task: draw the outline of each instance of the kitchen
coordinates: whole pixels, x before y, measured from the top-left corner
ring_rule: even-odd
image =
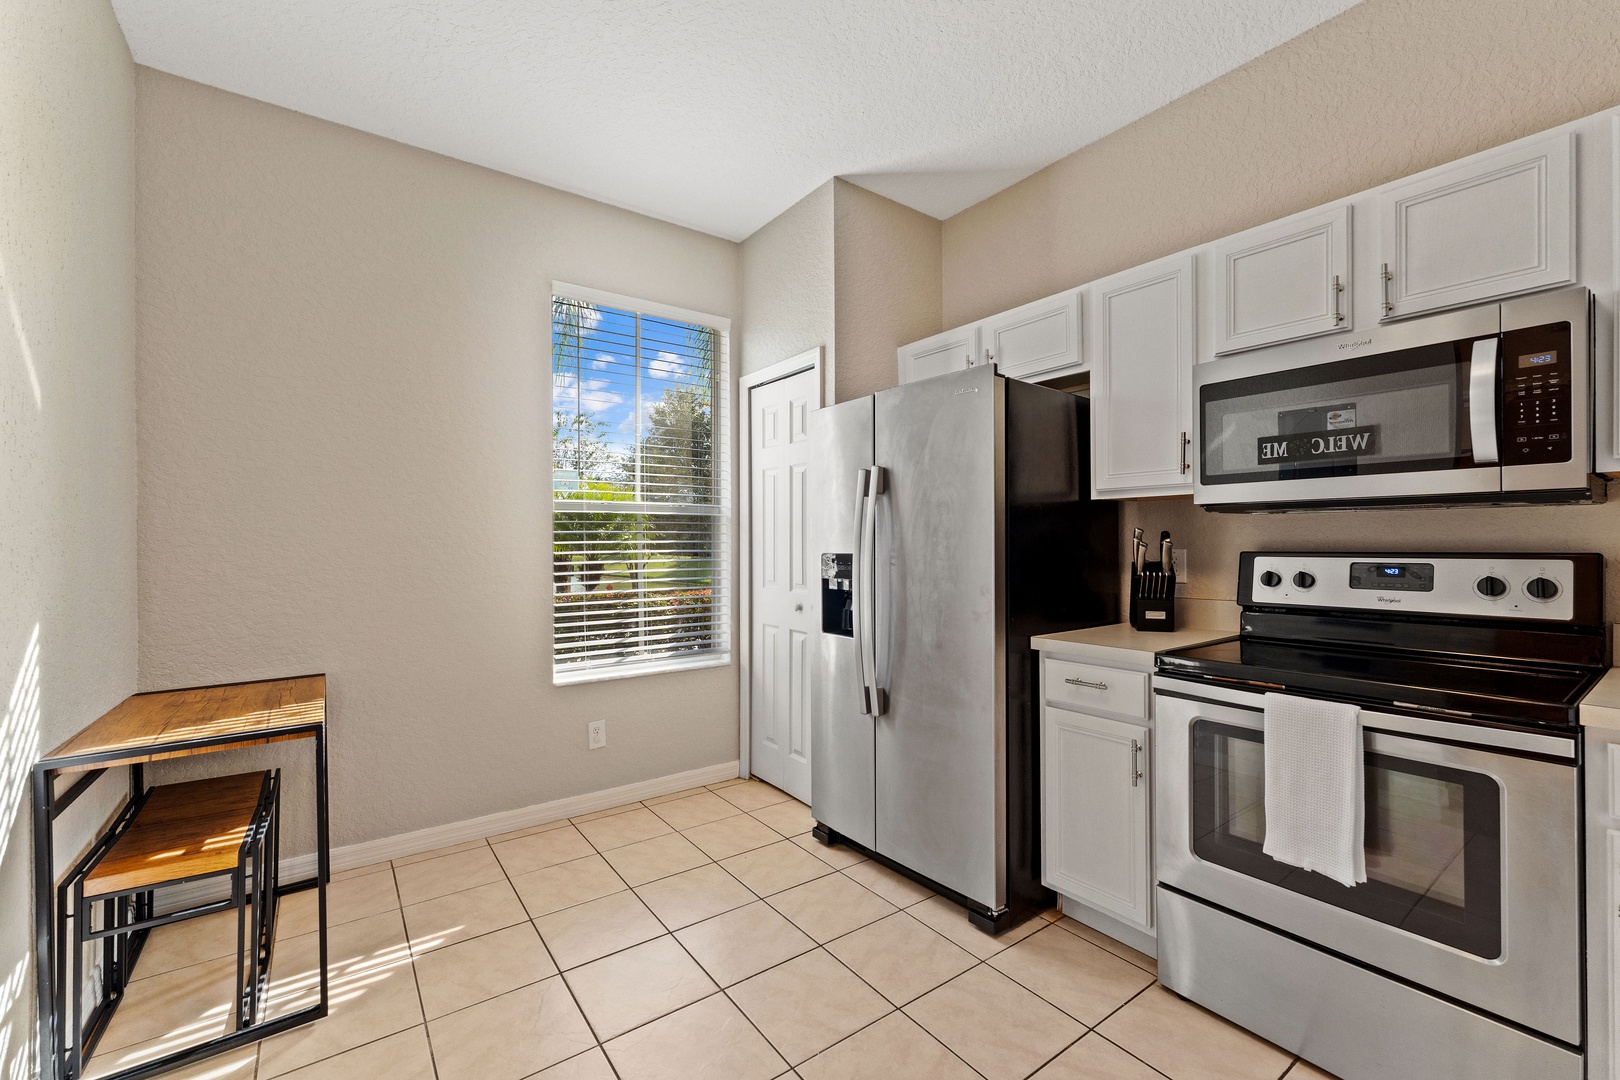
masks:
[[[1613,1076],[1613,849],[1610,667],[1616,521],[1602,477],[1620,474],[1613,337],[1620,264],[1620,27],[1609,4],[1320,4],[1288,20],[1264,3],[1132,23],[1116,11],[1004,11],[978,22],[897,8],[838,46],[851,54],[945,19],[981,76],[901,50],[837,68],[853,79],[896,64],[885,102],[910,111],[873,139],[940,138],[940,101],[967,102],[1028,137],[1063,112],[1094,125],[975,180],[969,159],[839,164],[789,179],[669,195],[704,163],[570,180],[500,150],[522,103],[473,96],[442,24],[368,38],[360,6],[339,29],[265,10],[211,25],[129,0],[74,11],[61,38],[7,23],[35,66],[0,92],[70,119],[0,135],[22,161],[48,143],[82,168],[21,174],[0,239],[14,338],[6,338],[7,422],[28,482],[15,542],[50,573],[18,567],[11,635],[20,669],[11,724],[38,756],[135,692],[327,671],[332,722],[330,865],[294,743],[152,766],[160,786],[285,759],[286,884],[284,964],[321,961],[323,1019],[173,1064],[180,1076],[973,1076]],[[1255,786],[1271,765],[1265,692],[1359,711],[1357,745],[1336,744],[1339,807],[1357,805],[1341,761],[1365,753],[1365,881],[1278,887]],[[150,1076],[181,1034],[234,1037],[183,983],[229,959],[213,915],[156,929],[89,1063]],[[58,1061],[32,889],[26,788],[7,786],[9,843],[0,849],[1,1057]],[[104,781],[56,823],[62,856],[81,850],[120,803]],[[638,515],[640,562],[673,581],[662,607],[632,593],[615,512]],[[1135,96],[1117,116],[1077,107],[1076,78],[1127,80]],[[598,88],[632,111],[688,92],[679,79]],[[439,78],[397,77],[382,60],[414,33],[406,57],[435,56]],[[708,156],[812,169],[776,141]],[[611,652],[591,613],[637,625],[635,651]],[[309,35],[367,43],[349,77]],[[627,50],[677,30],[601,19]],[[411,95],[429,82],[464,105],[455,121]],[[822,742],[838,693],[855,747]],[[830,449],[828,425],[858,425],[863,401],[871,433]],[[93,389],[70,377],[91,353],[113,359]],[[738,19],[681,24],[720,35],[764,32]],[[779,125],[786,98],[756,88],[757,111]],[[543,414],[567,404],[577,422],[546,439]],[[661,624],[689,655],[648,656]],[[957,409],[962,427],[905,418]],[[685,130],[668,116],[633,138]],[[789,49],[772,70],[805,79]]]

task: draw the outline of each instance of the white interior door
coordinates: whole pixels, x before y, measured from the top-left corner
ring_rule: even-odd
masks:
[[[750,701],[750,772],[809,804],[811,796],[810,728],[813,658],[817,612],[818,570],[809,540],[809,414],[818,399],[818,372],[814,368],[750,390],[750,499],[752,650]]]

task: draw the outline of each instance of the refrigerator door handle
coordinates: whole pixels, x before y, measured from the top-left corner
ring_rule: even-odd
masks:
[[[892,638],[887,588],[881,588],[878,568],[881,562],[877,548],[876,522],[878,497],[887,493],[889,473],[885,467],[874,466],[871,470],[868,497],[867,522],[867,547],[872,571],[868,579],[871,600],[869,608],[870,672],[873,717],[880,717],[888,711],[888,691],[881,683],[880,672],[889,668],[888,645]],[[884,662],[881,668],[878,663],[878,649],[880,637],[884,647]]]
[[[852,562],[853,636],[857,659],[857,667],[861,682],[861,711],[863,715],[873,715],[873,686],[868,666],[869,644],[872,635],[865,595],[869,586],[867,525],[870,505],[869,492],[872,470],[863,468],[856,471],[856,549]]]

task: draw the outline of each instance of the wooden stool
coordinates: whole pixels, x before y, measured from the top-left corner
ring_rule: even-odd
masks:
[[[79,1077],[127,985],[146,936],[152,928],[235,908],[238,919],[235,1021],[238,1031],[256,1021],[268,979],[274,937],[279,831],[279,774],[278,770],[239,774],[153,787],[127,807],[111,828],[71,872],[63,886],[72,892],[72,978],[61,980],[65,992],[71,992],[72,1044],[68,1076]],[[231,896],[156,915],[156,890],[224,877],[229,879]],[[102,941],[106,985],[87,1022],[80,1018],[84,944]],[[101,905],[100,928],[91,925],[96,905]]]

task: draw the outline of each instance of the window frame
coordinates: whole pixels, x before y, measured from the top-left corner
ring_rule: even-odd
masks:
[[[604,306],[645,316],[701,325],[716,333],[715,378],[713,410],[713,449],[717,547],[715,579],[720,596],[716,598],[715,648],[685,653],[669,653],[641,659],[559,665],[557,657],[555,575],[551,576],[548,625],[553,685],[570,685],[732,665],[733,657],[735,583],[732,452],[731,318],[558,281],[553,280],[546,318],[547,413],[555,417],[555,320],[551,305],[559,298]],[[577,509],[579,500],[558,500],[555,495],[555,445],[548,439],[545,452],[547,465],[544,478],[551,496],[548,517],[549,546],[555,548],[557,509]],[[658,512],[659,503],[620,502],[626,514]]]

